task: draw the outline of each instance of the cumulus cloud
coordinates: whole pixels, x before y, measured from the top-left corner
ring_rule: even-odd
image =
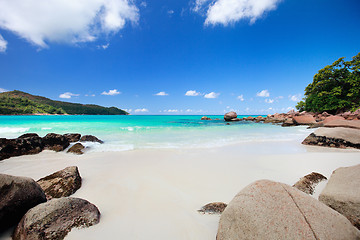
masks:
[[[216,98],[221,94],[219,93],[211,92],[209,93],[204,95],[205,98],[213,98],[211,99]]]
[[[269,97],[270,95],[269,91],[267,90],[263,90],[259,92],[256,94],[256,96],[261,97]]]
[[[59,95],[59,98],[68,99],[70,99],[72,97],[80,96],[80,94],[74,94],[70,92],[66,92],[64,93]]]
[[[117,95],[122,93],[120,92],[116,89],[112,89],[114,90],[109,90],[108,92],[104,91],[100,94],[102,95],[106,95],[111,96]]]
[[[274,99],[265,99],[265,102],[270,104],[274,102]]]
[[[295,94],[297,95],[290,95],[289,98],[291,101],[297,102],[301,100],[301,95],[299,94]]]
[[[259,18],[266,12],[276,9],[277,5],[282,1],[280,0],[196,0],[195,5],[193,9],[196,12],[206,12],[206,16],[205,25],[212,25],[221,24],[225,26],[229,24],[237,22],[244,19],[249,20],[252,25],[255,21]]]
[[[174,11],[173,10],[169,10],[167,11],[168,15],[172,16],[170,15],[174,14]]]
[[[0,52],[5,52],[7,48],[7,42],[2,36],[1,34],[0,37]]]
[[[200,94],[201,93],[194,90],[190,90],[186,92],[185,95],[186,96],[199,96]]]
[[[244,101],[243,95],[239,95],[237,98],[238,100],[243,101]]]
[[[131,113],[132,111],[132,109],[124,109],[126,112]]]
[[[169,94],[165,92],[161,91],[161,92],[154,94],[157,96],[168,96]]]
[[[0,88],[0,93],[6,92],[10,91],[9,90],[2,88]]]
[[[129,0],[49,0],[45,1],[35,0],[13,0],[9,1],[0,1],[0,28],[8,30],[34,44],[42,48],[47,47],[48,42],[64,42],[69,43],[90,42],[96,40],[99,36],[112,34],[116,33],[125,26],[126,22],[137,23],[139,18],[138,8]]]
[[[141,108],[143,109],[135,109],[134,112],[137,113],[142,113],[149,112],[149,110],[145,108]]]
[[[170,109],[168,110],[164,110],[164,112],[171,113],[177,113],[180,111],[177,109]]]
[[[98,46],[99,49],[103,49],[106,50],[109,46],[110,45],[108,42],[107,44],[101,45]]]

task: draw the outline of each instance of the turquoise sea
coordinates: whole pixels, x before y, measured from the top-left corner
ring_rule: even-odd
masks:
[[[159,115],[155,116],[149,115],[110,116],[98,115],[73,115],[61,116],[54,115],[50,116],[0,116],[0,138],[14,138],[26,133],[38,133],[41,137],[51,132],[62,134],[67,133],[71,133],[92,134],[105,141],[105,144],[88,143],[91,151],[119,151],[148,148],[208,148],[240,143],[262,141],[300,141],[312,131],[302,127],[292,127],[286,128],[276,125],[243,121],[239,122],[231,122],[231,125],[226,125],[223,119],[223,115],[213,116],[207,116],[213,119],[218,118],[221,120],[216,120],[204,121],[200,120],[202,116],[176,115]]]

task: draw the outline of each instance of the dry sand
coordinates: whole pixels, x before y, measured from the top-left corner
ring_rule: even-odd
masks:
[[[16,157],[0,162],[0,172],[13,175],[32,177],[36,180],[68,166],[77,165],[83,180],[83,186],[72,196],[86,199],[95,204],[100,209],[102,216],[99,224],[88,229],[72,230],[65,239],[157,239],[164,240],[189,239],[200,240],[215,239],[216,235],[219,216],[215,215],[202,215],[196,211],[209,202],[221,201],[227,203],[244,187],[254,181],[261,179],[270,179],[292,185],[301,177],[313,171],[319,172],[329,178],[332,171],[339,167],[360,164],[360,151],[354,150],[336,150],[318,147],[306,147],[297,142],[279,142],[275,143],[259,142],[208,149],[155,149],[120,152],[89,153],[79,156],[70,154],[45,151],[37,155]],[[0,239],[9,239],[9,233],[1,235]],[[318,187],[323,188],[324,183]]]

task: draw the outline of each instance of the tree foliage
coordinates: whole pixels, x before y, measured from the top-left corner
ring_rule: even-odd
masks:
[[[353,57],[351,61],[344,61],[344,58],[340,58],[332,64],[321,69],[314,77],[313,82],[308,85],[305,89],[305,96],[304,101],[299,102],[296,107],[299,111],[318,112],[322,112],[326,111],[330,113],[335,113],[347,111],[355,111],[360,106],[360,52],[357,55]]]

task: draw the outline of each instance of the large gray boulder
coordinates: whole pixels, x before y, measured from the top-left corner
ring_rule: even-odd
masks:
[[[44,193],[40,186],[31,178],[19,177],[4,174],[0,174],[0,232],[13,225],[17,224],[25,213],[31,208],[37,205],[46,201],[46,198]]]
[[[231,121],[232,119],[236,119],[237,117],[237,113],[232,111],[233,112],[229,112],[224,115],[224,120],[227,121]]]
[[[84,199],[67,197],[65,198],[53,199],[45,203],[38,205],[27,212],[21,220],[14,232],[13,237],[14,240],[29,240],[27,239],[36,240],[55,240],[62,239],[75,227],[79,228],[84,227],[88,227],[98,223],[100,219],[100,213],[97,207]]]
[[[319,196],[319,200],[330,207],[334,209],[348,218],[353,225],[360,229],[360,165],[355,165],[357,166],[339,168],[333,172],[325,188]]]
[[[81,186],[82,180],[77,167],[75,166],[71,166],[40,179],[37,182],[44,191],[48,200],[55,198],[66,197],[71,195],[77,191]]]
[[[360,232],[342,215],[308,195],[288,185],[267,180],[260,180],[248,186],[238,193],[225,209],[221,216],[216,240],[249,239],[286,240],[290,239],[325,240],[333,239],[342,240],[360,239]]]
[[[360,149],[360,129],[347,128],[341,127],[331,128],[327,128],[321,127],[314,132],[309,135],[301,144],[312,145],[342,148],[346,148],[348,147]]]

